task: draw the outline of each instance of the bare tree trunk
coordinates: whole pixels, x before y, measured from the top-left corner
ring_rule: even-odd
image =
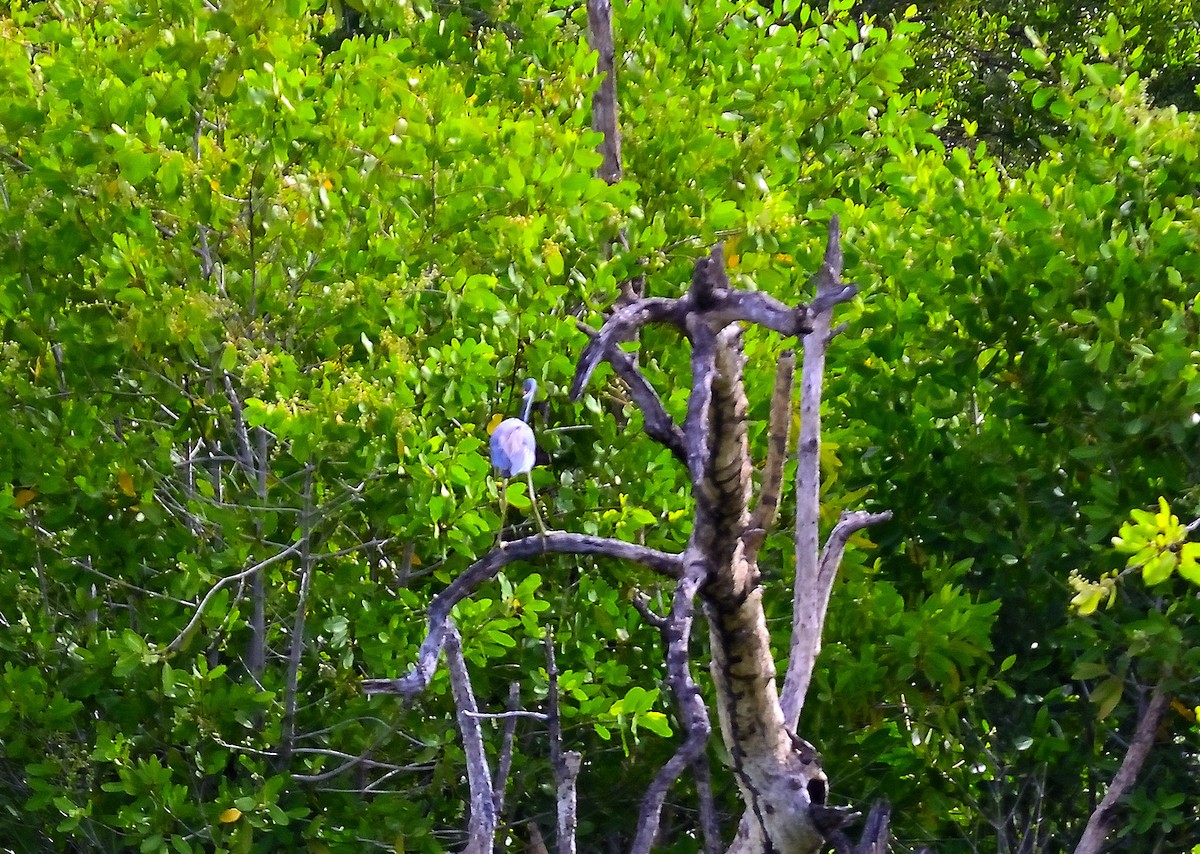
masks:
[[[266,593],[263,573],[254,573],[251,579],[252,612],[250,621],[251,635],[248,645],[247,656],[247,668],[253,679],[261,685],[266,656],[266,622],[265,613]],[[268,446],[268,432],[258,427],[255,431],[255,476],[256,494],[260,507],[265,507],[267,496]],[[255,524],[255,534],[261,544],[263,538],[263,523],[260,517]]]
[[[592,121],[593,129],[603,135],[600,151],[604,159],[596,174],[607,183],[612,184],[620,181],[622,176],[621,145],[615,71],[615,52],[612,23],[611,0],[588,0],[587,5],[589,32],[588,37],[591,47],[598,52],[597,74],[602,76],[602,80],[593,97]]]

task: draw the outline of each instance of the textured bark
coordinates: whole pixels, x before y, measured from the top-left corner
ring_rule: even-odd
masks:
[[[808,811],[815,792],[823,802],[826,779],[813,754],[800,752],[784,720],[776,686],[774,659],[762,604],[763,591],[756,562],[748,556],[742,536],[748,532],[751,468],[745,418],[747,406],[742,380],[743,361],[740,331],[728,326],[717,337],[709,412],[712,443],[704,478],[696,485],[696,527],[692,547],[706,555],[711,563],[710,580],[704,590],[712,653],[710,669],[717,691],[717,711],[725,744],[732,758],[735,776],[750,817],[748,843],[753,851],[805,852],[818,850],[823,840]]]
[[[601,133],[603,138],[600,149],[603,160],[597,172],[598,177],[610,184],[616,183],[622,177],[621,147],[614,61],[615,53],[612,25],[612,13],[610,0],[588,0],[589,43],[598,52],[597,75],[601,77],[601,81],[593,97],[593,129]]]

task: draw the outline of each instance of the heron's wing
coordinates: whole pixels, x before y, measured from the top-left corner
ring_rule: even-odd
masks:
[[[509,419],[501,424],[493,435],[493,462],[496,463],[496,446],[499,445],[500,455],[504,457],[507,465],[495,464],[509,476],[526,472],[533,468],[535,449],[534,434],[529,426],[519,419]]]

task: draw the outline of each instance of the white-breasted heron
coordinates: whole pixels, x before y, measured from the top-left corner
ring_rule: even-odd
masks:
[[[537,506],[531,471],[535,464],[536,446],[533,432],[528,422],[537,387],[536,381],[530,378],[525,380],[523,387],[523,406],[521,418],[506,418],[493,431],[490,441],[491,462],[502,478],[500,526],[502,533],[507,511],[507,487],[511,478],[522,474],[526,475],[530,500],[538,527],[542,534],[547,532]],[[498,543],[503,544],[502,536],[498,533]]]

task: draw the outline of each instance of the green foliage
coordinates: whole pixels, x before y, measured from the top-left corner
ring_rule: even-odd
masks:
[[[1017,0],[999,5],[970,0],[931,0],[913,5],[906,0],[862,0],[854,5],[857,13],[883,21],[915,11],[924,29],[911,50],[914,66],[907,79],[912,88],[937,92],[939,101],[955,120],[944,130],[944,139],[967,145],[973,137],[982,139],[1006,159],[1024,160],[1041,152],[1040,135],[1061,128],[1055,115],[1041,112],[1044,104],[1012,85],[1012,74],[1030,74],[1048,82],[1059,74],[1057,60],[1075,55],[1091,63],[1112,63],[1144,75],[1149,96],[1156,105],[1195,111],[1200,105],[1200,26],[1200,12],[1193,0],[1135,0],[1128,2],[1075,3],[1058,0]]]
[[[593,66],[582,9],[545,5],[225,4],[172,0],[143,15],[133,4],[16,3],[0,23],[0,424],[0,838],[26,839],[29,850],[360,850],[367,840],[400,850],[438,851],[462,842],[465,780],[444,673],[413,710],[359,695],[360,676],[399,674],[412,663],[429,598],[490,547],[502,521],[530,530],[525,484],[512,483],[510,519],[501,520],[485,452],[489,420],[515,411],[522,376],[540,380],[533,425],[550,462],[533,472],[538,498],[553,525],[678,550],[689,537],[687,481],[670,454],[639,437],[640,414],[603,375],[578,410],[563,395],[584,338],[571,319],[597,322],[625,279],[644,272],[651,292],[678,294],[696,256],[724,237],[733,278],[790,301],[803,299],[834,211],[846,229],[848,275],[864,288],[830,354],[823,521],[868,500],[896,511],[895,522],[851,544],[802,728],[829,760],[837,798],[892,797],[903,842],[939,839],[938,850],[999,850],[1009,823],[1037,813],[1046,850],[1065,846],[1121,753],[1104,735],[1134,714],[1131,687],[1157,668],[1196,674],[1195,599],[1179,595],[1164,607],[1133,590],[1093,621],[1067,621],[1061,580],[1069,567],[1115,568],[1100,546],[1148,493],[1194,502],[1200,371],[1195,352],[1200,225],[1194,194],[1200,147],[1196,117],[1150,106],[1142,77],[1054,46],[1026,55],[1014,85],[1039,158],[1019,172],[982,145],[944,150],[948,112],[965,115],[961,90],[927,76],[927,44],[914,20],[862,27],[843,3],[786,9],[790,27],[749,3],[626,2],[616,12],[626,179],[611,188],[599,180],[590,112]],[[553,624],[566,739],[586,755],[579,847],[598,851],[628,836],[642,789],[676,744],[657,636],[628,604],[634,587],[659,596],[653,580],[627,568],[567,557],[509,571],[455,611],[481,706],[496,711],[517,679],[527,708],[545,699],[544,627]],[[1194,724],[1131,809],[1131,829],[1175,851],[1187,844]],[[552,804],[544,731],[522,722],[507,805],[518,821]],[[639,360],[672,412],[681,413],[688,354],[678,339],[647,332]],[[761,552],[780,651],[790,623],[791,538],[785,524]],[[1191,566],[1170,516],[1162,525],[1137,517],[1121,538],[1170,575]],[[750,334],[751,439],[759,456],[778,339]],[[1087,32],[1110,57],[1122,52],[1112,28]],[[1181,707],[1200,705],[1194,685],[1180,676]],[[371,36],[347,38],[351,6]],[[695,849],[682,831],[663,850]],[[373,762],[337,769],[365,751]]]

